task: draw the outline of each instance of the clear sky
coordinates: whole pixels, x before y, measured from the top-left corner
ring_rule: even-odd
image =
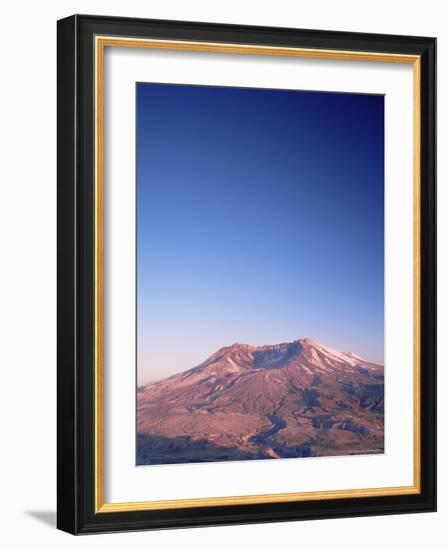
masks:
[[[191,368],[221,347],[237,342],[259,345],[280,343],[307,336],[375,361],[383,363],[384,261],[384,96],[370,95],[138,83],[137,88],[137,337],[138,383]]]

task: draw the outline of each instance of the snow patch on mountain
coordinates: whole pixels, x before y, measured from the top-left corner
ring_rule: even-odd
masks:
[[[269,369],[282,367],[288,364],[303,351],[302,345],[298,342],[291,342],[293,343],[282,344],[268,347],[264,347],[253,352],[253,367],[257,369]]]

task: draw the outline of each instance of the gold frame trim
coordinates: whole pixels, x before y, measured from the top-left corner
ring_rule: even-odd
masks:
[[[421,400],[420,377],[420,312],[421,308],[420,267],[421,226],[420,209],[420,169],[421,147],[420,140],[421,106],[420,91],[421,83],[420,56],[413,55],[300,48],[169,40],[127,38],[104,36],[96,36],[94,45],[95,65],[95,275],[95,354],[94,359],[95,381],[95,457],[94,469],[95,479],[95,513],[121,512],[251,504],[307,501],[417,494],[421,493],[421,462],[420,449],[421,437],[420,414]],[[414,205],[413,216],[413,271],[414,323],[413,378],[414,382],[413,401],[413,433],[414,483],[410,486],[289,493],[153,501],[110,503],[104,502],[104,299],[104,56],[106,47],[146,48],[172,50],[311,58],[334,60],[365,61],[413,64],[413,187]]]

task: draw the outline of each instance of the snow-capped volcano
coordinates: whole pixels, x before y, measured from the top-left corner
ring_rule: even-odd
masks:
[[[334,350],[308,337],[275,345],[257,346],[237,343],[220,349],[198,366],[165,379],[149,383],[139,389],[137,398],[138,464],[223,460],[373,453],[383,452],[384,412],[384,366],[372,363],[349,352]]]

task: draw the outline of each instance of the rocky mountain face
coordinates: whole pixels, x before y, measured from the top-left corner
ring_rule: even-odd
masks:
[[[324,456],[382,453],[384,449],[384,367],[367,361],[351,353],[331,349],[308,337],[289,343],[259,347],[243,344],[236,344],[222,348],[198,366],[165,379],[151,382],[137,390],[137,464],[158,464],[231,460]]]

